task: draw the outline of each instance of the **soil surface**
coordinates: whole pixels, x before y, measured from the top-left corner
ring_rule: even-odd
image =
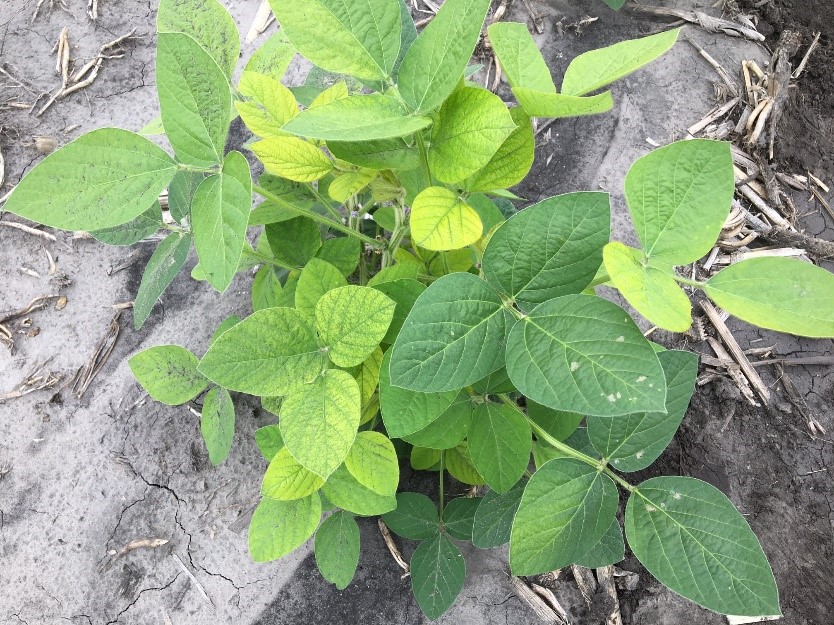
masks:
[[[425,623],[405,578],[388,553],[372,519],[362,523],[363,549],[356,580],[341,594],[319,577],[309,545],[279,562],[255,565],[247,556],[246,531],[265,466],[252,440],[252,431],[274,420],[253,402],[237,396],[237,434],[230,459],[212,469],[200,440],[198,418],[186,407],[170,408],[149,400],[131,376],[125,360],[148,346],[175,342],[201,355],[215,326],[230,313],[248,314],[251,275],[241,275],[222,297],[188,277],[193,257],[140,332],[133,331],[130,310],[114,322],[120,331],[111,355],[80,399],[66,386],[0,402],[0,623],[37,625],[194,624],[256,623],[266,625]],[[833,433],[834,376],[827,367],[789,367],[783,377],[769,366],[760,368],[775,397],[770,408],[749,406],[730,382],[719,380],[699,388],[678,434],[658,464],[635,479],[671,473],[699,477],[722,489],[745,514],[772,563],[780,589],[785,625],[830,625],[834,604],[834,498],[831,487],[834,447],[831,435],[809,429],[811,418]],[[26,86],[12,91],[0,76],[0,147],[6,163],[6,191],[40,158],[35,137],[46,137],[61,145],[93,128],[114,125],[136,130],[157,115],[153,56],[155,0],[100,0],[97,24],[86,17],[87,0],[44,3],[37,18],[31,18],[38,0],[5,0],[0,18],[0,63]],[[0,316],[42,295],[66,295],[67,305],[36,310],[14,325],[15,353],[0,346],[0,396],[40,366],[68,380],[85,364],[114,320],[114,304],[132,300],[153,245],[115,248],[53,230],[54,241],[0,226]],[[634,240],[622,198],[622,179],[631,162],[658,145],[678,139],[713,106],[715,73],[688,43],[681,40],[667,57],[614,86],[615,110],[603,116],[558,121],[538,137],[537,165],[517,193],[530,201],[563,192],[603,188],[613,194],[615,237]],[[811,30],[823,29],[822,45],[797,83],[778,156],[786,171],[811,170],[829,183],[834,179],[832,53],[834,19],[830,0],[772,1],[759,8],[771,45],[783,28],[796,28],[810,40]],[[569,60],[584,51],[656,31],[663,23],[609,11],[597,0],[549,0],[512,3],[507,19],[541,25],[537,38],[558,83]],[[467,550],[467,585],[441,624],[534,624],[536,617],[507,584],[507,551]],[[93,86],[57,103],[41,117],[2,106],[7,98],[25,103],[60,86],[51,49],[63,27],[68,27],[73,61],[82,64],[94,56],[100,45],[135,28],[142,37],[129,45],[124,59],[107,61]],[[621,566],[640,575],[637,589],[619,591],[625,625],[716,624],[727,622],[664,589],[630,556]],[[728,321],[743,349],[770,345],[777,357],[830,355],[833,342],[801,340]],[[758,45],[688,27],[686,32],[732,72],[746,58],[764,65],[770,53]],[[599,609],[587,608],[569,574],[563,574],[553,589],[577,625],[603,623]],[[798,193],[799,226],[819,237],[834,239],[833,223]],[[243,36],[248,31],[259,1],[228,2]],[[653,337],[666,345],[709,352],[705,344],[657,332]],[[434,479],[403,473],[409,488],[431,493]],[[145,539],[166,539],[166,544],[118,554],[130,542]],[[703,2],[673,0],[657,4],[703,10]],[[792,402],[783,386],[788,376],[799,393]],[[600,18],[576,31],[572,26],[588,15]],[[231,143],[237,147],[248,138],[238,126]],[[298,65],[287,79],[298,82],[305,69]],[[265,37],[244,46],[244,60]],[[400,540],[406,558],[415,546]],[[51,274],[47,250],[57,265]]]

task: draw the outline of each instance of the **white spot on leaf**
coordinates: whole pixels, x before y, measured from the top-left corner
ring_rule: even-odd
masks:
[[[580,363],[573,361],[575,362],[571,362],[570,367],[571,372],[573,372],[577,370],[580,366]]]
[[[609,394],[607,397],[608,401],[613,403],[614,402],[616,401],[616,397],[612,394]]]
[[[642,375],[638,377],[636,381],[637,383],[641,383],[647,379],[647,377],[643,375]]]
[[[625,337],[623,336],[619,336],[618,338],[617,336],[616,342],[623,342],[625,341]]]

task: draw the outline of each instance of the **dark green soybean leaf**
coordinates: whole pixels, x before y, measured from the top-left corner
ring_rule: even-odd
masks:
[[[535,154],[535,143],[532,122],[522,107],[517,107],[509,110],[512,120],[517,126],[503,142],[488,163],[462,183],[465,188],[471,191],[489,191],[508,188],[517,184],[523,180],[532,167]],[[489,231],[490,227],[485,222],[484,227],[485,231]]]
[[[225,389],[218,387],[214,387],[205,395],[201,416],[201,432],[206,445],[211,463],[216,466],[223,462],[228,456],[233,442],[235,422],[235,409],[229,392]]]
[[[184,264],[187,258],[191,243],[190,235],[173,232],[160,242],[149,260],[142,277],[134,302],[134,329],[140,329],[148,317],[154,305],[173,280]]]
[[[486,402],[475,407],[468,439],[470,456],[475,467],[491,489],[501,493],[508,491],[521,478],[529,463],[532,444],[531,430],[524,415],[517,408],[504,404]]]
[[[515,388],[508,376],[505,368],[502,367],[474,384],[473,389],[476,393],[483,394],[500,394],[513,392]]]
[[[266,498],[262,499],[255,511],[249,529],[249,549],[252,559],[256,562],[265,562],[277,559],[293,551],[311,537],[318,526],[321,514],[321,501],[318,493],[292,501],[282,501]]]
[[[222,292],[226,290],[237,272],[244,245],[252,198],[249,164],[240,152],[231,152],[225,157],[220,174],[209,176],[201,183],[194,196],[191,214],[195,245],[201,265],[208,281],[215,289]]]
[[[412,555],[410,563],[413,594],[423,613],[432,620],[438,619],[454,602],[464,585],[466,570],[464,558],[455,545],[443,534],[438,534],[419,545]]]
[[[704,607],[723,614],[742,616],[774,616],[780,614],[778,592],[772,571],[757,539],[744,518],[725,495],[706,482],[687,477],[658,477],[643,482],[629,497],[625,515],[625,531],[631,550],[652,575],[672,590]]]
[[[299,310],[313,316],[317,302],[328,291],[347,285],[347,281],[338,269],[329,263],[317,258],[312,258],[301,272],[295,294],[295,307]]]
[[[322,492],[335,506],[361,516],[370,516],[383,515],[395,509],[398,501],[394,495],[382,495],[362,485],[342,464],[336,471],[331,474],[322,488]]]
[[[454,448],[450,449],[445,452],[445,468],[452,477],[465,484],[476,486],[487,484],[474,466],[469,453],[467,441],[463,441]]]
[[[401,95],[410,108],[417,113],[429,112],[441,105],[456,87],[471,57],[478,40],[490,2],[486,0],[450,0],[445,2],[433,20],[422,32],[410,47],[400,66],[398,74],[398,85]]]
[[[281,262],[296,267],[303,267],[318,251],[322,244],[321,235],[318,224],[307,217],[295,217],[295,218],[280,222],[267,225],[265,229],[267,240],[275,258]]]
[[[284,399],[280,413],[280,426],[285,445],[302,466],[326,479],[340,466],[347,456],[355,440],[361,416],[361,397],[358,383],[348,372],[330,368],[307,384],[296,385]],[[329,498],[338,505],[337,500]]]
[[[735,181],[729,143],[702,139],[690,141],[680,141],[653,151],[635,162],[630,169],[625,179],[625,194],[638,236],[649,259],[671,265],[684,265],[699,259],[711,250],[729,214],[735,189]]]
[[[507,369],[509,376],[520,392],[534,401],[554,409],[600,416],[618,416],[640,411],[665,411],[666,388],[662,368],[653,350],[633,320],[617,305],[597,297],[586,295],[568,295],[540,304],[511,329],[507,342]]]
[[[4,210],[48,226],[68,230],[100,230],[129,222],[149,209],[176,173],[176,165],[167,153],[146,138],[126,130],[105,128],[87,133],[49,155],[21,180],[3,206]]]
[[[471,541],[472,539],[474,518],[478,507],[482,499],[481,497],[458,497],[450,501],[444,509],[443,522],[445,528],[449,535],[457,539]]]
[[[279,30],[267,39],[255,52],[245,66],[245,71],[249,71],[267,75],[278,81],[282,79],[296,52],[295,48],[288,40],[286,34],[283,30]]]
[[[529,32],[526,24],[507,22],[497,22],[488,27],[488,36],[503,71],[512,88],[522,87],[542,92],[555,94],[557,91],[551,77],[550,71],[535,42]]]
[[[180,405],[193,399],[208,387],[208,380],[197,371],[198,360],[190,351],[175,345],[164,345],[150,348],[138,353],[129,359],[128,363],[133,374],[145,390],[156,400],[169,405]]]
[[[603,253],[605,267],[613,284],[633,307],[654,325],[673,332],[685,332],[691,326],[692,320],[691,304],[688,297],[674,279],[674,269],[670,267],[661,268],[649,264],[642,251],[627,246],[619,242],[610,242],[605,247]]]
[[[274,12],[287,36],[300,53],[316,65],[329,71],[352,75],[365,80],[379,80],[389,77],[397,60],[401,42],[401,17],[400,8],[396,0],[357,0],[350,2],[335,0],[307,0],[301,3],[290,0],[269,0]]]
[[[340,159],[359,166],[377,170],[407,170],[414,169],[420,166],[419,154],[416,148],[408,145],[404,138],[395,138],[370,141],[344,142],[336,141],[328,141],[328,147],[333,155]]]
[[[549,435],[559,441],[565,441],[576,431],[584,417],[582,414],[552,409],[527,399],[527,413],[529,417]]]
[[[179,160],[185,163],[203,167],[221,163],[230,119],[231,103],[231,93],[228,81],[222,70],[206,51],[192,38],[186,34],[159,32],[157,44],[157,85],[162,121],[167,135]]]
[[[396,387],[391,384],[389,372],[392,352],[389,348],[384,355],[380,371],[380,405],[383,421],[389,436],[399,438],[420,431],[444,413],[452,405],[460,391],[455,390],[438,393],[424,393]]]
[[[177,32],[189,35],[212,57],[230,80],[240,54],[239,34],[233,18],[218,0],[160,0],[157,16],[157,30],[161,33]]]
[[[482,263],[484,274],[488,282],[514,299],[522,309],[527,310],[538,304],[559,296],[579,293],[591,283],[602,261],[602,250],[610,237],[610,207],[608,194],[597,192],[578,192],[548,198],[515,214],[495,231],[485,250]]]
[[[241,321],[240,317],[236,315],[231,315],[223,320],[217,328],[213,334],[210,340],[210,344],[214,342],[218,338],[227,330],[236,325]]]
[[[615,518],[604,535],[589,551],[584,554],[577,560],[576,564],[585,568],[594,569],[618,563],[624,559],[625,555],[625,547],[622,530],[620,526],[619,521]]]
[[[669,350],[658,354],[658,359],[663,367],[667,385],[666,412],[635,413],[616,418],[587,417],[588,435],[596,450],[612,464],[615,469],[628,472],[641,470],[651,465],[665,450],[680,425],[694,391],[698,368],[698,355],[685,351]]]
[[[562,92],[568,95],[581,96],[613,82],[639,69],[667,52],[676,43],[680,28],[641,38],[624,41],[605,48],[589,51],[573,59],[566,71],[562,85]]]
[[[526,485],[526,481],[521,480],[508,491],[502,494],[491,490],[484,496],[475,513],[472,532],[472,541],[475,546],[481,548],[490,548],[500,546],[510,541],[512,524]]]
[[[626,0],[604,0],[607,5],[611,8],[615,10],[618,10],[625,4]]]
[[[258,447],[264,457],[267,461],[271,461],[278,452],[284,447],[283,440],[280,431],[279,425],[269,425],[257,429],[254,433],[255,440]]]
[[[359,264],[361,253],[361,244],[357,239],[348,236],[327,239],[323,242],[321,247],[316,253],[316,257],[329,263],[334,266],[346,277],[350,276],[357,268]]]
[[[168,192],[168,202],[169,212],[176,222],[180,223],[184,217],[190,215],[194,195],[201,182],[205,179],[205,174],[200,172],[178,171],[169,185]]]
[[[396,495],[397,505],[395,509],[383,515],[382,519],[392,532],[404,538],[415,540],[423,540],[433,538],[439,531],[439,519],[436,505],[426,495],[410,492],[401,492]]]
[[[360,535],[359,528],[354,518],[350,513],[343,511],[337,511],[325,520],[316,532],[314,546],[316,564],[324,578],[335,585],[339,590],[343,590],[349,585],[353,578],[358,564],[360,553]]]
[[[258,180],[258,184],[267,190],[273,195],[278,197],[277,201],[266,199],[250,213],[249,226],[270,224],[282,221],[287,221],[298,216],[298,210],[306,211],[311,209],[315,203],[315,199],[307,185],[269,174],[262,174]]]
[[[459,389],[475,382],[503,366],[506,330],[510,322],[510,313],[504,308],[497,292],[477,276],[467,273],[454,273],[434,281],[414,304],[392,349],[391,368],[391,384],[424,392],[439,392]]]
[[[275,396],[288,394],[296,385],[312,382],[321,371],[322,360],[312,320],[309,316],[290,308],[268,308],[254,313],[227,331],[212,344],[199,365],[199,371],[217,384],[226,388],[259,396]]]
[[[531,117],[558,119],[559,118],[584,116],[605,113],[613,108],[613,98],[610,91],[591,96],[574,96],[561,93],[557,94],[541,92],[533,89],[519,87],[513,89],[514,95],[525,112]]]
[[[617,511],[618,497],[614,482],[595,468],[576,459],[556,459],[546,463],[536,471],[528,482],[513,524],[510,543],[510,567],[513,575],[534,575],[558,569],[574,562],[596,544],[604,535]]]
[[[731,265],[715,275],[706,283],[705,290],[711,299],[729,313],[743,320],[765,328],[798,335],[818,338],[834,337],[834,276],[822,268],[797,260],[772,257],[750,259]]]
[[[431,147],[428,153],[429,165],[434,176],[443,182],[452,183],[461,181],[487,165],[507,138],[517,126],[502,100],[491,92],[481,88],[463,86],[453,92],[440,108],[436,123],[432,126]]]
[[[91,231],[90,234],[97,240],[109,245],[124,246],[132,245],[153,234],[162,227],[162,217],[160,203],[157,201],[145,212],[127,223],[105,229]]]
[[[450,449],[455,447],[466,437],[469,432],[473,415],[473,407],[468,393],[462,390],[448,408],[438,417],[421,429],[414,433],[402,436],[403,440],[413,445],[436,450]]]
[[[402,26],[401,29],[401,42],[399,54],[393,72],[395,77],[400,65],[408,50],[416,39],[418,35],[415,25],[411,16],[411,12],[406,0],[399,0]]]
[[[395,307],[392,320],[387,332],[382,341],[384,343],[393,343],[398,335],[407,317],[418,297],[425,291],[426,287],[415,279],[401,279],[388,282],[374,284],[373,288],[379,290],[395,302]]]

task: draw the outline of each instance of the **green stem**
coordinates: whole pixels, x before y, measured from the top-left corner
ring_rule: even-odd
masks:
[[[309,183],[306,185],[311,192],[321,205],[328,210],[328,211],[337,221],[341,222],[343,217],[338,211],[327,199],[323,197],[319,191],[311,184],[313,183]]]
[[[439,517],[442,523],[445,504],[444,479],[445,467],[445,450],[441,450],[440,455],[439,468],[440,466],[439,477]]]
[[[432,180],[429,166],[427,149],[421,132],[417,132],[416,135],[417,143],[420,155],[423,172],[426,183],[425,182],[424,188],[432,186]]]
[[[283,208],[300,216],[304,216],[309,218],[333,229],[358,239],[366,244],[378,249],[384,249],[386,246],[382,242],[362,234],[350,228],[339,222],[336,222],[322,215],[303,209],[297,207],[278,196],[258,185],[253,185],[253,191]]]
[[[593,287],[608,283],[611,279],[606,270],[605,272],[595,278],[586,288],[593,288]]]
[[[271,257],[261,254],[256,251],[244,248],[242,253],[250,257],[255,258],[265,263],[290,271],[298,270],[299,268],[284,264]]]
[[[178,163],[176,168],[180,171],[194,172],[199,173],[216,174],[220,172],[222,166],[218,165],[209,168],[192,166],[182,163]]]
[[[405,213],[402,201],[398,201],[393,204],[395,219],[395,226],[388,244],[387,248],[383,254],[382,261],[382,269],[393,264],[394,256],[404,237],[406,228],[405,223]]]
[[[705,283],[699,282],[695,280],[689,279],[682,276],[676,274],[672,274],[672,277],[678,282],[687,285],[692,286],[699,289],[703,289]]]

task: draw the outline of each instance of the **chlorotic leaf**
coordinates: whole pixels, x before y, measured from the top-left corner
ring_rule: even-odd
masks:
[[[439,521],[437,507],[428,497],[422,494],[410,492],[401,492],[396,494],[397,508],[383,515],[382,519],[393,533],[411,540],[425,540],[434,537],[439,531]]]
[[[299,499],[311,495],[319,490],[324,483],[323,479],[300,464],[292,455],[287,447],[283,446],[277,452],[271,460],[263,479],[261,494],[265,497],[273,499],[286,501]]]
[[[192,210],[192,225],[196,250],[207,279],[214,288],[222,292],[226,290],[237,272],[244,245],[252,199],[251,180],[248,162],[241,153],[232,151],[226,156],[220,174],[210,176],[201,183],[194,196]]]
[[[176,164],[163,150],[147,139],[137,134],[120,129],[104,128],[87,133],[49,155],[21,180],[3,206],[4,210],[45,225],[66,230],[100,230],[129,222],[152,207],[159,194],[170,182],[176,171]]]
[[[604,247],[603,254],[605,267],[613,284],[633,307],[654,325],[672,332],[685,332],[692,324],[691,304],[688,297],[673,278],[674,269],[663,270],[648,263],[642,251],[627,246],[619,242],[610,242]]]
[[[514,299],[521,309],[528,311],[536,305],[559,296],[579,293],[591,283],[602,261],[602,250],[610,237],[610,212],[609,195],[598,192],[578,192],[548,198],[513,215],[494,232],[484,252],[482,267],[487,282]]]
[[[197,166],[208,166],[221,163],[230,120],[231,94],[228,81],[222,70],[206,51],[188,34],[159,32],[157,40],[156,76],[162,121],[167,135],[180,161]]]
[[[540,304],[511,329],[507,342],[507,369],[509,376],[520,392],[534,401],[554,409],[608,417],[652,410],[665,411],[666,387],[662,369],[653,349],[633,320],[619,306],[598,297],[586,295],[568,295]]]
[[[504,493],[514,486],[524,473],[529,463],[532,445],[531,430],[523,414],[517,409],[509,405],[486,402],[475,407],[472,423],[468,438],[469,444],[469,452],[475,467],[491,488],[499,493]]]
[[[298,385],[285,397],[281,408],[280,423],[284,444],[301,465],[325,479],[339,467],[348,455],[356,436],[361,414],[361,400],[359,388],[355,379],[348,372],[332,369],[324,372],[308,384]]]
[[[518,87],[513,89],[513,93],[521,106],[529,117],[558,119],[559,118],[593,115],[607,112],[613,108],[613,97],[610,91],[605,92],[591,96],[576,96],[543,92],[528,88]]]
[[[353,578],[358,564],[360,553],[360,533],[359,528],[354,518],[350,513],[343,511],[337,511],[325,520],[316,532],[314,546],[315,560],[320,572],[325,579],[335,585],[337,589],[343,590],[349,585]]]
[[[476,46],[490,4],[489,0],[448,0],[411,46],[404,58],[398,72],[398,87],[404,100],[412,110],[418,113],[428,112],[440,106],[452,92],[460,80]]]
[[[382,495],[368,488],[357,481],[342,464],[328,479],[321,491],[333,505],[358,515],[365,516],[372,516],[383,515],[395,509],[398,504],[395,495]]]
[[[345,460],[345,466],[350,473],[360,484],[381,495],[395,495],[399,481],[399,468],[397,455],[392,442],[383,433],[371,431],[365,431],[357,434],[356,438]]]
[[[333,165],[331,161],[321,150],[311,143],[297,137],[284,136],[266,138],[256,142],[250,146],[268,172],[296,182],[312,182],[320,179],[332,171]]]
[[[626,176],[625,193],[629,209],[634,220],[637,233],[648,259],[671,265],[684,265],[699,259],[711,250],[729,214],[735,189],[735,181],[729,143],[703,139],[695,139],[690,141],[680,141],[655,150],[634,163]]]
[[[585,568],[594,569],[607,566],[621,562],[625,556],[625,547],[622,530],[619,522],[615,517],[612,521],[608,529],[599,541],[588,551],[577,560],[576,564]]]
[[[667,52],[676,43],[680,28],[637,39],[624,41],[605,48],[589,51],[573,59],[566,70],[561,91],[566,95],[581,96],[613,82],[639,69]]]
[[[211,345],[199,365],[199,371],[217,384],[225,388],[258,396],[271,396],[286,395],[297,385],[313,382],[321,371],[322,359],[312,320],[309,316],[290,308],[268,308],[254,313],[227,331]]]
[[[419,446],[412,446],[409,460],[411,467],[415,470],[439,470],[439,465],[441,457],[441,450],[428,448],[424,448]]]
[[[280,136],[287,133],[282,129],[284,124],[298,114],[298,107],[295,98],[290,90],[278,81],[266,75],[252,72],[244,72],[237,89],[249,100],[238,100],[234,103],[236,111],[252,133],[260,137]]]
[[[412,586],[414,596],[423,613],[432,620],[439,618],[454,602],[464,585],[466,570],[464,558],[455,545],[443,534],[438,534],[419,545],[412,555],[410,563]]]
[[[205,396],[201,413],[201,433],[207,448],[211,463],[216,466],[223,462],[228,456],[233,442],[235,423],[235,409],[229,392],[225,389],[218,387],[213,387]]]
[[[512,119],[516,127],[499,147],[488,163],[462,183],[465,188],[470,191],[488,191],[512,187],[522,181],[531,169],[535,154],[535,142],[532,122],[522,107],[517,107],[509,110]],[[485,223],[483,230],[487,231],[492,227]]]
[[[710,278],[704,288],[708,296],[727,312],[743,320],[761,327],[802,336],[819,338],[834,337],[834,276],[824,269],[798,260],[773,257],[749,259],[729,266]]]
[[[428,250],[437,251],[459,249],[476,242],[483,235],[483,225],[477,211],[460,199],[457,193],[444,187],[429,187],[420,192],[413,202],[410,220],[412,238],[416,244]]]
[[[310,315],[314,315],[317,302],[326,293],[334,289],[347,285],[347,281],[339,270],[328,262],[312,257],[301,272],[295,292],[295,308]]]
[[[192,400],[207,388],[208,380],[197,371],[198,360],[190,351],[175,345],[164,345],[150,348],[138,353],[129,359],[128,363],[134,376],[146,391],[156,400],[169,405],[179,405]]]
[[[631,550],[649,572],[670,589],[704,607],[720,613],[742,616],[774,616],[780,614],[778,592],[772,571],[757,539],[744,518],[725,495],[706,482],[686,477],[659,477],[642,482],[629,498],[625,514],[625,531]]]
[[[513,520],[519,507],[527,481],[521,480],[509,490],[503,494],[492,490],[486,493],[476,511],[473,522],[472,541],[475,546],[483,549],[497,547],[507,543],[510,539]]]
[[[667,385],[666,412],[635,413],[614,419],[595,417],[587,417],[588,434],[595,449],[617,470],[629,472],[647,468],[659,457],[668,445],[680,425],[694,391],[698,370],[698,359],[696,355],[686,351],[668,350],[657,354],[663,368]]]
[[[383,356],[381,348],[376,348],[371,354],[357,369],[354,374],[360,389],[361,398],[363,407],[365,407],[376,393],[378,388],[380,372]]]
[[[135,299],[133,308],[135,329],[140,329],[150,314],[153,307],[186,262],[191,244],[191,236],[173,232],[160,242],[149,260],[142,277]]]
[[[329,291],[320,298],[315,309],[316,327],[320,337],[328,349],[328,356],[333,363],[341,367],[351,367],[361,364],[374,350],[380,343],[387,331],[393,316],[395,303],[384,294],[372,288],[349,285]]]
[[[502,70],[512,88],[520,87],[535,90],[545,93],[556,94],[557,90],[552,80],[550,71],[535,42],[530,34],[526,24],[498,21],[487,28],[490,42],[501,65]]]
[[[392,349],[390,376],[392,385],[424,392],[438,392],[456,390],[474,383],[502,366],[504,362],[506,330],[510,322],[510,314],[504,307],[497,292],[480,278],[468,273],[454,273],[436,280],[415,302]]]
[[[618,503],[617,489],[613,481],[594,467],[574,459],[556,459],[546,463],[535,472],[527,485],[513,523],[510,542],[510,568],[513,575],[535,575],[558,569],[573,563],[600,540],[615,517]]]
[[[469,452],[467,442],[463,441],[454,448],[448,449],[445,453],[445,467],[451,476],[463,483],[474,486],[486,485],[486,481],[477,471],[472,462]]]
[[[284,556],[303,544],[311,536],[318,526],[321,514],[321,501],[319,495],[315,494],[304,498],[291,501],[281,501],[265,498],[260,502],[253,515],[249,530],[249,549],[252,559],[256,562],[267,562]]]
[[[458,182],[473,174],[486,165],[516,127],[511,115],[499,97],[484,89],[464,86],[458,89],[444,102],[439,111],[437,121],[432,128],[431,147],[428,153],[429,166],[436,178],[443,182],[450,183]]]
[[[145,212],[127,223],[100,230],[94,230],[89,233],[97,240],[109,245],[124,246],[132,245],[157,232],[162,226],[162,218],[161,207],[158,200]]]
[[[328,186],[328,196],[339,204],[345,204],[351,198],[355,196],[366,188],[373,179],[377,177],[377,172],[369,170],[354,171],[344,172],[334,177],[330,182]]]
[[[443,524],[446,531],[450,536],[459,540],[472,541],[474,517],[477,509],[481,501],[482,497],[457,497],[448,502],[444,510],[443,517]]]

